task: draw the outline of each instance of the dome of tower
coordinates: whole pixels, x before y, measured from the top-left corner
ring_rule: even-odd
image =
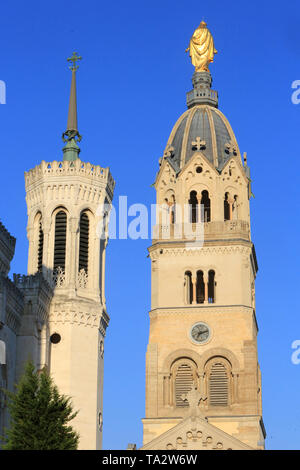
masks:
[[[234,155],[239,155],[238,145],[232,129],[228,121],[221,111],[211,105],[205,104],[196,104],[182,114],[175,124],[168,140],[165,152],[165,158],[166,156],[176,171],[178,171],[183,168],[197,150],[200,150],[205,156],[218,170],[222,170],[226,162]]]

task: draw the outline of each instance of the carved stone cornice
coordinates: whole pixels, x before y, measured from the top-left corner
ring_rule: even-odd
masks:
[[[200,254],[204,255],[217,254],[225,254],[240,253],[244,255],[250,255],[252,250],[252,244],[247,242],[238,244],[232,244],[220,245],[218,242],[216,245],[197,247],[193,248],[187,247],[185,241],[183,243],[173,247],[169,245],[161,243],[156,244],[150,247],[149,250],[151,260],[157,259],[160,256],[166,255],[179,256],[194,256]]]
[[[183,306],[167,308],[158,308],[154,309],[149,312],[150,319],[154,319],[158,317],[166,316],[181,315],[201,314],[224,313],[231,313],[229,314],[239,313],[243,312],[251,314],[255,316],[255,311],[252,307],[244,305],[218,305],[212,304],[208,306],[195,306],[189,305],[185,307]]]
[[[44,184],[49,185],[53,188],[58,186],[61,183],[64,188],[71,188],[71,184],[68,183],[72,177],[72,186],[76,179],[85,184],[86,188],[84,188],[89,194],[95,190],[95,185],[98,187],[106,187],[108,192],[112,198],[115,185],[115,182],[108,168],[103,168],[98,165],[93,165],[90,163],[83,162],[78,159],[74,161],[67,161],[57,162],[59,161],[48,162],[42,161],[41,164],[25,173],[25,183],[27,195],[27,202],[33,203],[38,199],[42,199],[44,194],[45,189]]]
[[[109,317],[100,304],[95,302],[73,301],[69,302],[62,299],[61,301],[53,300],[52,304],[50,308],[49,321],[55,324],[61,323],[65,324],[67,323],[80,325],[86,327],[98,328],[105,337],[105,331],[109,321]]]

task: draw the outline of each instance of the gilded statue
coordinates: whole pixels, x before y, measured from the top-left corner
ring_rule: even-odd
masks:
[[[213,62],[214,55],[217,51],[214,46],[213,38],[204,21],[201,21],[199,27],[195,30],[191,39],[188,47],[185,52],[190,51],[190,55],[192,63],[195,67],[195,72],[209,71],[208,65]]]

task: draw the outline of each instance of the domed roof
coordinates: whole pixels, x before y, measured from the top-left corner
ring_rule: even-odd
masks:
[[[195,105],[182,114],[176,123],[169,137],[164,155],[170,162],[176,171],[181,170],[197,150],[200,150],[211,163],[220,171],[227,161],[234,155],[240,154],[236,139],[231,127],[225,116],[215,107],[205,104],[199,105]]]

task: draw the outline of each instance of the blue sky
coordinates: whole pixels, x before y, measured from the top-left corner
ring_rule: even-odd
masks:
[[[252,235],[256,248],[259,266],[256,288],[259,358],[262,371],[263,415],[268,435],[267,448],[300,448],[300,414],[299,401],[300,367],[291,363],[291,343],[300,337],[299,312],[299,216],[300,106],[291,103],[292,82],[300,78],[300,3],[292,0],[285,4],[263,0],[243,3],[237,1],[213,2],[167,0],[137,1],[54,1],[2,2],[0,20],[0,77],[7,85],[7,105],[0,105],[1,164],[0,183],[0,219],[17,239],[16,253],[11,272],[27,272],[26,210],[23,172],[43,161],[61,160],[61,135],[66,126],[70,81],[66,60],[75,49],[83,57],[78,74],[78,93],[79,131],[83,135],[81,159],[110,168],[116,182],[115,201],[122,195],[127,195],[129,203],[140,202],[149,205],[155,202],[153,182],[169,133],[180,114],[186,110],[185,93],[190,90],[193,68],[185,51],[191,34],[204,17],[213,35],[218,53],[211,67],[213,86],[219,93],[219,106],[231,123],[242,152],[247,150],[255,197],[251,201]],[[145,354],[148,338],[150,299],[150,263],[147,257],[148,240],[111,240],[108,246],[106,294],[111,321],[107,333],[105,356],[104,401],[104,448],[125,449],[128,442],[142,443],[141,419],[144,415]]]

